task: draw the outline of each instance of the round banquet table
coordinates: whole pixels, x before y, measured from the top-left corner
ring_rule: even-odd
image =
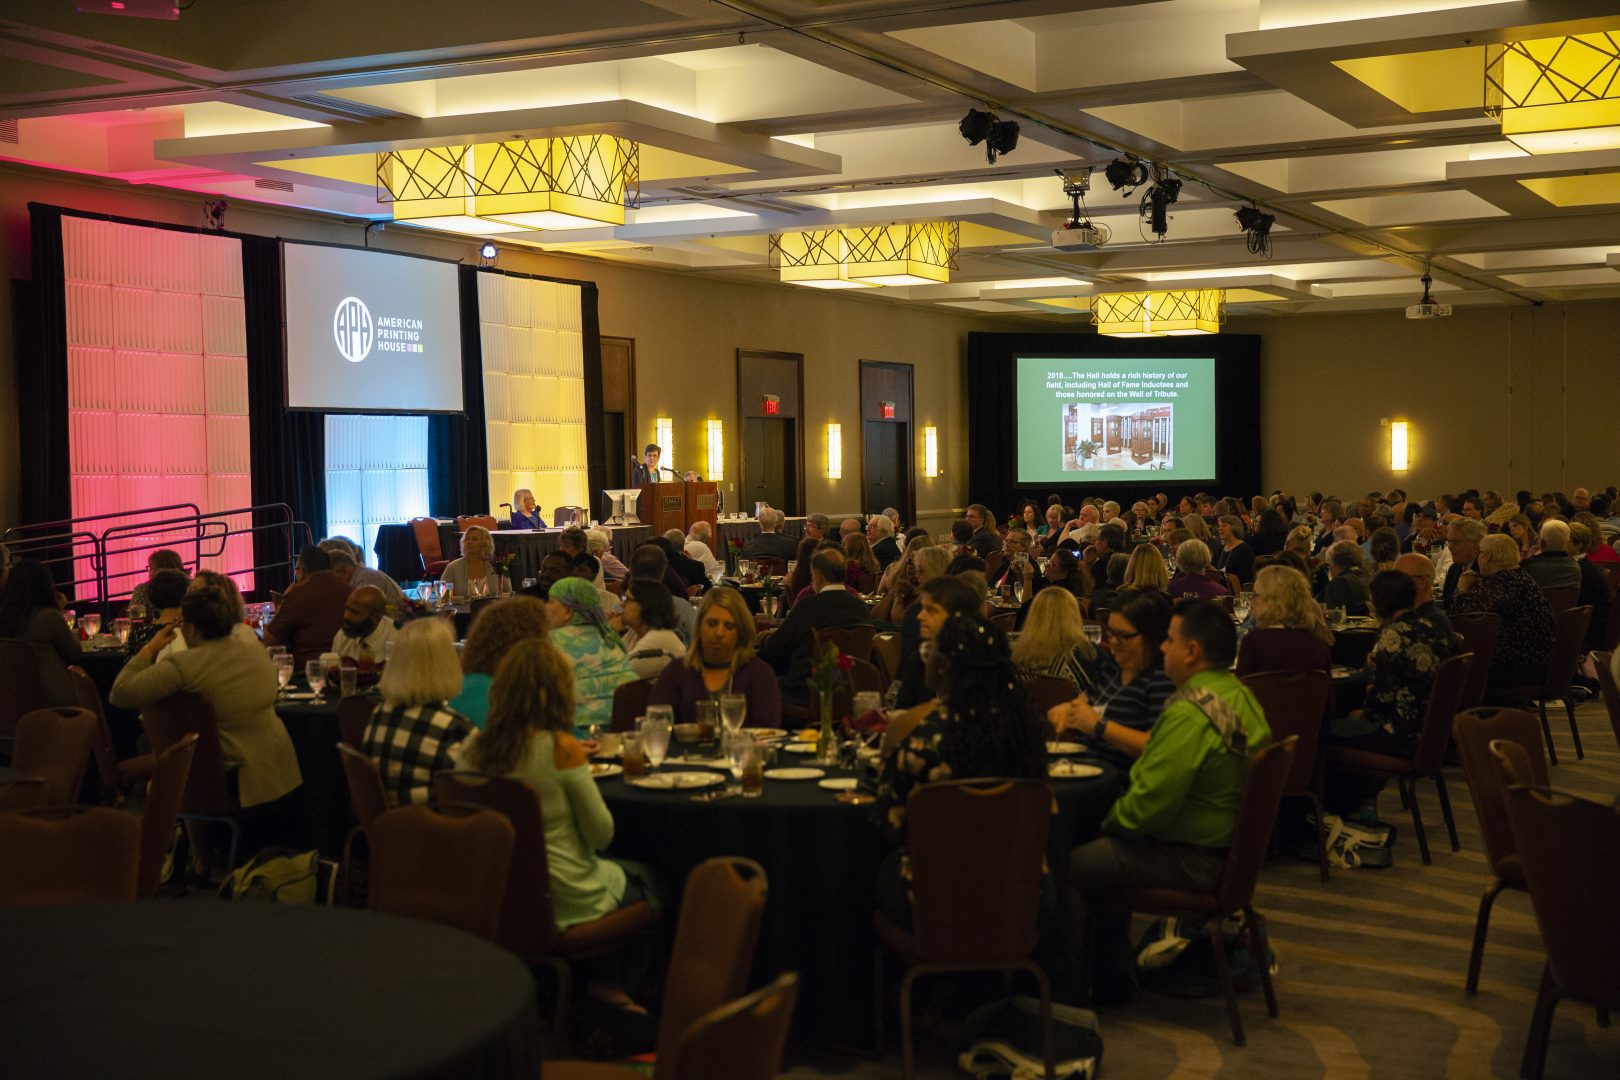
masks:
[[[338,697],[329,693],[318,699],[278,699],[276,710],[292,741],[303,782],[301,804],[303,846],[318,848],[325,857],[338,858],[349,830],[356,822],[340,756],[336,748],[341,736],[338,719]],[[290,685],[297,690],[308,686],[301,672]]]
[[[813,781],[766,780],[762,797],[695,802],[689,792],[642,789],[612,777],[598,781],[615,821],[615,837],[608,854],[652,865],[662,872],[678,901],[687,872],[706,858],[724,855],[745,856],[762,864],[770,887],[750,985],[759,985],[790,969],[800,973],[801,992],[793,1023],[795,1040],[870,1047],[872,1011],[873,918],[877,867],[890,849],[874,817],[874,803],[852,808]],[[1095,837],[1099,825],[1121,788],[1122,774],[1106,764],[1100,778],[1051,780],[1059,808],[1049,848],[1054,855]],[[778,767],[815,764],[808,755],[780,753]],[[850,777],[853,772],[829,767],[828,777]],[[698,748],[676,746],[671,754],[701,752]],[[665,762],[663,771],[698,768]]]
[[[361,1078],[531,1078],[540,1074],[540,1028],[532,975],[516,957],[472,935],[433,923],[365,911],[270,903],[134,903],[10,910],[0,942],[0,969],[8,974],[0,994],[0,1068],[9,1079],[106,1076],[167,1078],[226,1074],[243,1078],[306,1076]]]

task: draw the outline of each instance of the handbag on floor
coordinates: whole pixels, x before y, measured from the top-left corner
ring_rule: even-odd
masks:
[[[279,848],[267,848],[230,873],[220,887],[219,897],[289,904],[316,904],[320,889],[321,861],[317,850],[300,852]],[[328,897],[332,889],[328,881]]]
[[[984,1005],[969,1015],[963,1024],[969,1037],[977,1040],[957,1058],[959,1066],[972,1077],[1005,1080],[1037,1080],[1045,1075],[1042,1026],[1039,999],[1027,996],[1016,996]],[[1055,1076],[1062,1080],[1093,1080],[1101,1061],[1104,1046],[1093,1011],[1053,1002],[1052,1007],[1052,1033]]]

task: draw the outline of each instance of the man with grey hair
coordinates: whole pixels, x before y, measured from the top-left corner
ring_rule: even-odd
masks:
[[[796,551],[796,541],[780,533],[785,516],[780,510],[768,506],[761,509],[759,515],[760,534],[750,539],[742,548],[742,556],[750,559],[764,557],[779,559],[784,561],[793,559]]]
[[[358,564],[341,537],[321,541],[320,547],[328,553],[333,575],[355,588],[367,586],[374,587],[381,593],[386,607],[396,611],[404,609],[404,594],[402,588],[389,576],[378,570]]]
[[[1005,557],[994,573],[987,578],[987,583],[990,589],[997,590],[1013,585],[1015,581],[1022,578],[1024,567],[1027,561],[1031,538],[1028,532],[1021,528],[1014,528],[1009,530],[1003,542],[1002,551]]]
[[[611,582],[623,582],[629,575],[629,568],[611,551],[612,535],[604,528],[592,528],[586,531],[586,541],[587,553],[598,559],[605,579]]]
[[[892,531],[896,534],[900,534],[902,531],[900,515],[898,509],[893,507],[885,507],[882,512],[883,516],[889,519],[892,527]]]
[[[1446,524],[1446,548],[1452,562],[1445,572],[1442,590],[1442,602],[1448,604],[1456,594],[1458,582],[1463,573],[1473,568],[1479,553],[1479,544],[1487,534],[1486,524],[1478,520],[1458,517]]]
[[[827,515],[819,513],[812,513],[807,516],[803,528],[803,536],[819,541],[826,538],[831,527],[830,520]]]
[[[864,527],[860,518],[854,517],[847,517],[841,522],[838,540],[841,542],[843,538],[851,534],[864,532]]]
[[[1320,598],[1325,608],[1343,607],[1348,615],[1367,615],[1370,595],[1367,583],[1361,572],[1365,557],[1360,547],[1354,540],[1335,540],[1328,550],[1329,580]]]
[[[1524,562],[1523,568],[1543,589],[1556,588],[1571,588],[1579,590],[1581,582],[1580,570],[1569,550],[1570,532],[1568,524],[1559,519],[1547,519],[1540,527],[1540,552]]]
[[[712,578],[721,565],[710,546],[712,527],[708,521],[700,520],[693,522],[685,537],[683,549],[686,556],[703,564],[706,573]]]
[[[881,570],[886,569],[901,556],[900,547],[893,534],[894,525],[890,518],[883,514],[872,515],[867,524],[866,536]]]
[[[1169,581],[1167,592],[1173,601],[1186,596],[1205,597],[1216,597],[1230,595],[1227,587],[1206,574],[1211,561],[1211,555],[1208,547],[1201,539],[1191,538],[1180,543],[1174,551],[1179,573]]]

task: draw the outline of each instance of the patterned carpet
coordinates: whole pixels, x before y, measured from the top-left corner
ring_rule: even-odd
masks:
[[[1275,981],[1281,1016],[1269,1020],[1258,992],[1239,997],[1249,1045],[1234,1047],[1220,998],[1188,1001],[1145,993],[1129,1006],[1100,1013],[1106,1046],[1103,1074],[1133,1080],[1302,1080],[1319,1077],[1335,1080],[1469,1080],[1516,1077],[1544,956],[1527,894],[1504,891],[1493,912],[1478,996],[1466,998],[1462,987],[1478,901],[1489,880],[1476,819],[1460,768],[1446,773],[1463,849],[1450,852],[1432,783],[1420,784],[1420,803],[1435,862],[1425,868],[1393,787],[1382,796],[1380,817],[1400,827],[1393,868],[1334,872],[1327,886],[1320,883],[1314,863],[1276,858],[1263,873],[1255,905],[1267,918],[1280,969]],[[1553,786],[1608,801],[1620,794],[1620,751],[1600,702],[1588,702],[1577,713],[1587,756],[1578,763],[1560,707],[1553,722],[1560,763],[1552,772]],[[1546,1069],[1548,1079],[1587,1080],[1620,1077],[1620,1023],[1601,1029],[1592,1009],[1565,1002],[1556,1011]],[[793,1080],[822,1077],[899,1078],[898,1047],[892,1042],[884,1058],[827,1055],[790,1061]],[[919,1038],[919,1076],[964,1076],[953,1063],[960,1046]]]

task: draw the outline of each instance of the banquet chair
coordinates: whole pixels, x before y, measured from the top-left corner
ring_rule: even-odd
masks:
[[[1221,880],[1211,894],[1172,889],[1140,888],[1130,892],[1129,903],[1131,911],[1164,916],[1196,912],[1209,916],[1206,923],[1218,979],[1224,998],[1236,1046],[1244,1046],[1246,1040],[1230,973],[1223,928],[1225,917],[1241,910],[1251,950],[1260,978],[1269,1016],[1276,1017],[1279,1012],[1271,978],[1267,940],[1262,918],[1254,911],[1253,897],[1259,873],[1265,861],[1283,790],[1289,779],[1298,745],[1297,737],[1292,736],[1265,746],[1251,757]]]
[[[1496,642],[1500,629],[1500,616],[1493,612],[1473,612],[1453,616],[1452,626],[1460,640],[1458,651],[1473,654],[1473,660],[1460,704],[1463,709],[1477,708],[1483,703]]]
[[[30,810],[45,806],[47,796],[45,780],[41,777],[18,777],[10,780],[0,780],[0,814],[23,810]]]
[[[780,1072],[798,991],[798,973],[787,972],[763,988],[700,1016],[681,1036],[673,1051],[674,1063],[665,1074],[672,1080],[711,1080],[720,1076],[730,1080],[771,1080]]]
[[[494,810],[451,804],[430,803],[398,807],[379,814],[366,831],[371,852],[368,908],[441,923],[489,939],[495,938],[512,861],[514,831],[509,820]]]
[[[1227,587],[1228,591],[1228,596],[1234,600],[1238,596],[1243,592],[1242,582],[1236,574],[1227,572],[1222,575],[1223,579],[1221,583]]]
[[[161,883],[163,864],[171,848],[181,799],[185,789],[198,740],[198,735],[188,734],[155,757],[141,820],[140,855],[137,896],[144,899],[154,897]]]
[[[1456,717],[1453,735],[1479,823],[1488,863],[1494,877],[1480,901],[1465,983],[1465,994],[1473,997],[1477,990],[1489,920],[1494,901],[1503,889],[1526,890],[1523,871],[1506,815],[1501,773],[1488,747],[1494,739],[1516,743],[1528,757],[1533,784],[1546,785],[1547,767],[1541,748],[1541,737],[1535,716],[1525,711],[1512,709],[1495,710],[1479,708],[1464,711]]]
[[[1552,610],[1555,619],[1560,618],[1567,611],[1574,607],[1578,601],[1579,591],[1578,587],[1570,586],[1560,587],[1542,587],[1542,593]]]
[[[415,517],[409,521],[416,541],[423,572],[426,577],[436,579],[441,575],[449,560],[444,558],[440,541],[439,525],[436,519],[429,517]]]
[[[196,694],[184,693],[144,707],[141,716],[156,753],[160,754],[189,734],[199,736],[179,807],[179,817],[188,822],[225,824],[229,830],[230,838],[224,870],[228,873],[236,867],[241,835],[241,808],[227,780],[227,768],[220,745],[216,718],[212,706]]]
[[[342,743],[358,750],[363,749],[363,739],[365,730],[381,700],[377,697],[363,694],[356,694],[340,698],[338,704],[338,725]]]
[[[1013,633],[1017,627],[1018,611],[1007,611],[997,613],[991,617],[991,623],[1004,635]]]
[[[655,679],[642,679],[619,685],[615,690],[610,725],[612,732],[626,732],[634,730],[636,717],[645,715]]]
[[[1593,659],[1606,711],[1617,741],[1620,744],[1620,686],[1617,686],[1612,669],[1612,653],[1606,651],[1593,653]]]
[[[343,885],[339,892],[350,898],[353,885],[353,848],[357,835],[365,835],[369,845],[371,828],[376,819],[390,808],[390,801],[386,786],[376,762],[355,744],[345,741],[337,744],[336,748],[344,771],[346,783],[357,823],[346,835],[340,857],[339,872]]]
[[[11,766],[23,775],[44,777],[46,784],[48,805],[66,805],[76,803],[92,753],[96,725],[94,715],[81,708],[58,707],[33,710],[18,719]]]
[[[1527,1034],[1519,1075],[1537,1080],[1543,1075],[1554,1011],[1564,997],[1598,1007],[1600,1018],[1620,1005],[1620,927],[1613,918],[1613,898],[1620,893],[1620,809],[1559,790],[1514,783],[1506,787],[1503,798],[1547,957]]]
[[[540,963],[552,969],[559,982],[554,1031],[560,1036],[565,1032],[573,984],[570,962],[604,956],[659,923],[658,913],[645,900],[627,905],[596,919],[561,930],[556,925],[540,796],[537,790],[520,781],[467,772],[441,771],[433,777],[434,798],[442,802],[472,803],[498,811],[511,821],[515,836],[511,866],[495,941],[532,965]]]
[[[870,662],[876,631],[875,627],[869,624],[850,627],[833,627],[816,631],[814,636],[818,642],[831,642],[837,646],[843,654],[857,660]]]
[[[1501,689],[1501,696],[1515,703],[1536,704],[1547,746],[1550,764],[1556,766],[1558,761],[1547,714],[1548,701],[1563,700],[1571,731],[1577,759],[1582,759],[1584,755],[1573,702],[1568,691],[1584,650],[1584,639],[1591,612],[1591,606],[1569,607],[1557,616],[1557,625],[1544,682],[1539,686],[1521,686]]]
[[[1432,862],[1417,797],[1416,780],[1427,777],[1434,780],[1453,852],[1461,850],[1442,769],[1444,755],[1472,660],[1471,654],[1461,653],[1443,660],[1435,673],[1415,753],[1410,759],[1347,746],[1331,746],[1328,755],[1332,763],[1354,770],[1396,778],[1404,804],[1409,807],[1423,865]]]
[[[456,527],[458,532],[465,533],[470,526],[480,526],[493,533],[498,529],[498,521],[493,515],[485,515],[461,515],[456,518]]]
[[[144,780],[151,775],[154,765],[154,755],[142,754],[118,761],[99,691],[86,671],[77,665],[69,665],[68,672],[81,708],[91,712],[97,718],[93,746],[93,759],[96,765],[103,800],[118,805]]]
[[[566,526],[574,522],[579,515],[585,513],[585,508],[580,506],[559,506],[554,508],[553,517],[553,527],[560,527]]]
[[[1032,675],[1021,679],[1021,685],[1033,715],[1044,724],[1050,708],[1075,700],[1080,691],[1076,684],[1068,679],[1046,675]]]
[[[892,632],[875,633],[872,648],[872,658],[882,676],[885,691],[889,684],[899,677],[901,651],[900,634]]]
[[[1046,1080],[1054,1078],[1050,988],[1045,972],[1031,957],[1040,934],[1037,917],[1052,803],[1051,789],[1044,781],[987,779],[933,783],[914,788],[907,802],[906,835],[912,876],[913,928],[906,931],[879,912],[873,914],[878,943],[874,959],[875,1039],[880,1052],[883,1044],[885,950],[895,953],[907,966],[899,992],[903,1076],[908,1080],[915,1075],[911,1000],[913,985],[919,976],[954,972],[1027,971],[1035,980],[1040,998]]]
[[[26,713],[47,705],[38,674],[38,658],[32,645],[19,639],[0,638],[0,676],[7,687],[7,692],[0,695],[0,743],[13,739],[18,719]]]
[[[1314,809],[1315,835],[1321,882],[1329,882],[1329,874],[1323,804],[1323,772],[1321,758],[1321,738],[1327,718],[1327,709],[1331,691],[1331,678],[1321,670],[1255,672],[1242,679],[1260,704],[1275,741],[1294,735],[1298,740],[1281,796],[1302,796],[1310,799]]]
[[[102,807],[64,806],[0,814],[0,909],[136,900],[140,846],[140,824],[133,815]]]

